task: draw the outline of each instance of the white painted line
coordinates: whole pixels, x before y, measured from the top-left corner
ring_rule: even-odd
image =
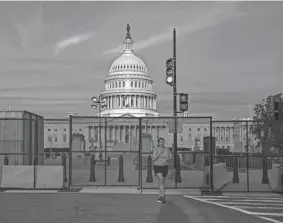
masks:
[[[256,212],[252,212],[238,208],[234,206],[228,206],[218,203],[202,199],[197,198],[190,196],[185,196],[187,195],[183,196],[194,200],[200,201],[202,202],[211,204],[226,208],[227,208],[244,213],[250,215],[267,216],[283,216],[283,213],[264,213]]]
[[[282,221],[279,221],[271,218],[259,216],[259,218],[264,220],[269,221],[273,223],[283,223]]]
[[[224,205],[243,205],[241,204],[246,205],[262,206],[283,206],[283,204],[279,204],[263,203],[257,203],[241,202],[216,202]]]
[[[281,210],[282,209],[283,211],[283,207],[264,207],[252,206],[254,207],[250,206],[233,206],[237,208],[250,209],[266,209],[277,210]]]
[[[235,202],[239,201],[254,202],[262,202],[271,203],[269,202],[276,203],[282,203],[283,205],[283,200],[269,200],[271,199],[267,200],[263,200],[265,199],[260,200],[252,199],[231,199]],[[224,199],[216,199],[212,198],[214,199],[208,199],[206,200],[215,201],[220,201]]]
[[[222,207],[231,209],[237,211],[250,215],[254,214],[252,213],[254,212],[251,212],[237,208],[238,207],[229,206],[214,202],[198,198],[191,196],[184,195],[184,197],[188,198],[202,202],[215,205]]]
[[[253,215],[266,216],[276,216],[280,217],[283,216],[283,213],[267,213],[269,212],[264,213],[258,212],[253,212],[252,211]]]
[[[262,197],[256,198],[252,196],[253,197],[245,196],[195,196],[198,198],[222,198],[227,199],[225,198],[234,199],[250,199],[259,200],[261,201],[265,199],[274,200],[282,200],[283,202],[283,196],[282,198],[276,197],[268,197],[264,198]]]

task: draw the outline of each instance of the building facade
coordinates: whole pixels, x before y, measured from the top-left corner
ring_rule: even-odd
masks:
[[[119,150],[123,149],[130,150],[135,150],[138,148],[139,132],[139,117],[142,117],[142,133],[148,133],[152,138],[153,145],[157,143],[157,138],[161,137],[165,138],[167,146],[171,147],[173,143],[172,125],[174,126],[171,119],[159,117],[157,110],[157,96],[152,87],[153,81],[148,72],[146,65],[140,58],[136,56],[133,47],[133,41],[130,32],[130,27],[128,24],[126,37],[124,41],[124,49],[120,56],[110,65],[109,74],[105,80],[105,89],[101,94],[101,98],[106,99],[106,108],[99,113],[97,120],[92,120],[92,122],[82,123],[74,122],[72,133],[75,133],[84,135],[86,144],[86,150],[108,149]],[[225,148],[233,152],[245,152],[246,139],[253,143],[254,137],[249,130],[252,123],[247,119],[241,119],[243,122],[236,122],[240,120],[233,120],[229,122],[218,121],[214,120],[212,126],[212,133],[216,140],[216,147]],[[196,115],[185,113],[182,117],[178,117],[179,123],[178,148],[185,148],[193,151],[198,150],[203,150],[203,137],[210,135],[210,122],[209,118],[202,115]],[[65,124],[58,122],[50,123],[45,125],[45,148],[69,147],[69,128],[67,120]],[[248,123],[248,128],[245,124]],[[99,115],[101,118],[99,122]],[[199,116],[197,118],[192,116]]]

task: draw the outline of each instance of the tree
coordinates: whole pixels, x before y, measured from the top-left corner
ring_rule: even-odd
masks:
[[[254,110],[255,114],[253,118],[253,124],[251,125],[251,129],[250,129],[255,136],[258,141],[260,146],[262,146],[262,153],[263,155],[267,155],[271,153],[270,147],[276,147],[277,149],[282,150],[282,146],[280,145],[276,145],[275,141],[274,120],[274,107],[273,102],[278,99],[282,99],[282,93],[278,93],[280,94],[272,95],[268,96],[266,99],[262,99],[260,103],[255,105]]]

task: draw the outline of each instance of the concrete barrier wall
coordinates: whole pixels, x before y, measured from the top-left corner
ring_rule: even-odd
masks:
[[[1,188],[33,188],[34,186],[34,168],[33,166],[19,165],[9,165],[5,166],[6,165],[2,166],[2,175]]]
[[[279,164],[272,164],[271,174],[270,185],[273,191],[276,192],[283,192],[282,175],[283,177],[283,166]]]
[[[63,166],[36,166],[36,188],[51,188],[56,189],[63,188]]]
[[[34,183],[36,183],[35,188],[39,188],[60,189],[64,187],[63,178],[63,166],[38,166],[34,167],[33,165],[0,165],[0,188],[15,188],[30,189],[34,188]],[[35,174],[36,178],[33,178]]]
[[[226,167],[226,163],[219,163],[213,165],[213,177],[214,189],[215,191],[219,190],[224,186],[229,183],[229,175]],[[206,166],[204,170],[204,179],[203,177],[204,182],[204,186],[208,187],[210,186],[208,180],[209,178],[210,180],[210,166]]]

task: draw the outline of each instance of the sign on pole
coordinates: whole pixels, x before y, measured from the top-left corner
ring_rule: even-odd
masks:
[[[169,133],[182,133],[182,120],[179,118],[174,118],[170,120],[169,123]],[[175,126],[175,122],[176,120],[176,124]],[[176,131],[175,129],[176,126]]]

